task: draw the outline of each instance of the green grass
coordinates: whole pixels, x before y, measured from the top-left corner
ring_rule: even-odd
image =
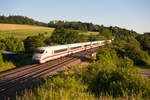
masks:
[[[17,67],[11,62],[5,62],[4,66],[2,67],[0,67],[0,72],[6,71]]]
[[[3,38],[10,36],[13,36],[20,39],[24,39],[29,36],[38,35],[39,33],[43,34],[47,34],[45,35],[50,36],[51,34],[54,30],[54,28],[42,27],[38,26],[26,25],[10,24],[0,24],[0,37],[4,37]]]
[[[54,29],[52,28],[49,28],[45,29],[26,29],[12,30],[0,31],[0,37],[4,37],[3,38],[10,36],[13,36],[20,39],[24,39],[29,36],[32,36],[40,34],[39,33],[48,35],[49,36],[50,36]]]
[[[100,33],[98,32],[94,32],[90,31],[86,32],[82,31],[79,31],[79,34],[88,35],[98,35]]]
[[[6,38],[5,37],[13,36],[20,39],[24,39],[29,36],[32,36],[40,34],[38,33],[45,34],[46,36],[50,36],[54,30],[56,28],[52,28],[37,26],[27,25],[11,24],[0,24],[0,37]],[[78,34],[88,35],[92,35],[90,34],[94,35],[98,35],[100,33],[96,32],[87,31],[89,32],[87,32],[76,30],[80,33]]]

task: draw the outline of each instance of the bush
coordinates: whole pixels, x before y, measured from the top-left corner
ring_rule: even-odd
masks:
[[[103,68],[89,86],[89,88],[95,95],[99,97],[101,94],[108,95],[112,95],[114,97],[130,96],[132,95],[139,96],[139,95],[143,97],[149,97],[150,91],[150,81],[145,79],[140,76],[136,70],[129,68],[121,68],[113,69],[115,68],[110,69],[106,69],[106,67],[104,70]]]
[[[79,39],[81,38],[78,32],[73,30],[68,29],[64,29],[62,28],[60,29],[55,29],[55,30],[52,34],[50,38],[50,39],[52,43],[63,44],[68,44],[77,42],[81,41]]]
[[[6,38],[1,41],[2,43],[1,42],[2,48],[3,49],[10,51],[17,52],[24,51],[24,45],[22,41],[16,38],[12,37],[8,37]]]
[[[38,36],[31,36],[27,37],[24,41],[25,51],[27,52],[31,52],[36,51],[34,50],[38,47],[45,46],[44,39],[45,39],[44,35],[39,34]]]
[[[100,63],[92,63],[90,64],[86,67],[82,69],[82,73],[79,72],[81,72],[81,68],[78,72],[78,73],[75,74],[76,77],[77,75],[81,77],[78,78],[81,78],[83,83],[86,84],[90,84],[92,82],[93,78],[95,78],[101,69],[102,67]],[[81,75],[78,75],[79,74]]]
[[[127,56],[134,61],[135,64],[141,64],[139,65],[147,64],[148,60],[149,60],[149,56],[147,52],[144,51],[139,48],[136,48],[128,45],[125,49],[126,51],[125,55]]]
[[[3,58],[1,52],[0,55],[0,67],[3,67],[4,65],[4,63]]]
[[[140,43],[136,40],[132,38],[133,39],[129,39],[128,42],[124,41],[120,41],[119,43],[116,43],[110,47],[110,46],[108,47],[107,45],[107,50],[109,47],[110,51],[111,49],[116,51],[117,55],[122,58],[127,57],[134,61],[134,64],[140,65],[147,64],[150,58],[147,52],[142,50]],[[109,52],[113,53],[112,51]]]
[[[108,29],[104,29],[99,32],[100,34],[101,35],[105,37],[107,39],[112,39],[112,32]]]
[[[96,59],[97,57],[97,61],[99,61],[102,65],[106,66],[110,65],[108,66],[114,66],[114,67],[119,65],[119,58],[115,50],[110,48],[106,48],[108,47],[104,48],[100,48],[99,50]]]
[[[133,59],[132,61],[130,58],[126,57],[122,58],[124,59],[120,59],[120,62],[119,67],[128,68],[135,66],[134,65]]]
[[[2,42],[0,42],[0,50],[5,50],[6,48],[5,44]]]
[[[66,89],[66,90],[75,91],[83,89],[82,85],[80,81],[81,80],[77,80],[73,77],[69,76],[62,76],[64,77],[60,76],[58,76],[54,78],[50,81],[50,85],[53,89],[57,90]]]
[[[136,38],[140,43],[144,50],[147,50],[149,53],[150,55],[150,36],[148,35],[138,35]]]

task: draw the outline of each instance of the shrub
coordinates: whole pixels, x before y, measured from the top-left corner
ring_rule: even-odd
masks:
[[[0,67],[3,67],[4,65],[4,63],[3,58],[1,52],[0,55]]]
[[[50,38],[50,39],[52,43],[63,44],[67,44],[74,43],[80,41],[79,39],[81,38],[78,32],[73,30],[68,29],[64,29],[62,28],[60,29],[55,29],[55,30],[52,34]]]
[[[2,42],[0,42],[0,50],[5,50],[6,48],[5,44]]]
[[[80,73],[81,75],[80,76],[82,78],[82,82],[86,84],[90,84],[92,82],[93,78],[95,78],[101,69],[102,67],[100,63],[91,63],[91,64],[89,64],[88,66],[82,69],[82,73],[80,73],[81,72],[81,69],[80,72],[76,73],[75,76]]]
[[[8,37],[2,40],[3,45],[2,43],[4,49],[10,51],[17,52],[24,51],[24,45],[22,41],[16,38],[12,37]],[[4,45],[5,45],[5,46],[4,47]]]
[[[58,76],[54,78],[50,81],[50,86],[54,88],[53,89],[57,90],[64,89],[68,90],[75,91],[83,89],[82,85],[80,81],[81,80],[77,80],[73,77],[69,76],[62,76],[64,77],[60,76]]]
[[[107,95],[112,95],[114,97],[122,96],[139,95],[143,97],[149,97],[150,91],[150,81],[145,79],[146,78],[141,77],[136,70],[135,70],[131,68],[121,68],[113,69],[115,68],[109,69],[105,69],[107,68],[103,69],[102,69],[89,86],[89,88],[95,95],[99,97],[102,94]]]
[[[100,35],[101,35],[107,38],[108,39],[112,39],[112,32],[108,29],[104,29],[100,31]]]
[[[38,36],[31,36],[27,37],[24,41],[25,51],[28,52],[32,52],[38,47],[45,46],[44,39],[45,39],[44,35],[39,34]]]
[[[146,35],[138,35],[136,38],[140,43],[144,50],[147,50],[149,53],[150,55],[150,36],[145,34]]]
[[[114,67],[118,65],[119,63],[119,58],[115,50],[111,49],[106,47],[107,48],[100,48],[99,50],[96,59],[97,57],[97,61],[99,61],[102,65],[106,66],[110,65],[108,66],[114,66]]]
[[[148,60],[149,60],[149,56],[147,52],[144,51],[139,48],[136,48],[128,45],[125,49],[126,51],[125,55],[127,56],[134,61],[135,64],[147,64]]]
[[[119,67],[127,68],[135,66],[134,65],[133,59],[132,61],[130,58],[129,58],[125,56],[123,59],[120,59],[119,63],[120,61]]]

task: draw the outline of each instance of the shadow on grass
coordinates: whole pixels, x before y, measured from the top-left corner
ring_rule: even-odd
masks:
[[[13,55],[9,55],[3,54],[3,57],[4,61],[9,61],[13,63],[16,67],[16,68],[21,67],[27,65],[31,65],[32,63],[32,54],[30,53],[19,53],[21,54]]]
[[[138,65],[137,68],[145,70],[150,70],[150,65]]]

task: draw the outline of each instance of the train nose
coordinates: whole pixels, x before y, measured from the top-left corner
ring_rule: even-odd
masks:
[[[40,60],[42,56],[41,54],[34,54],[32,58],[34,60]]]
[[[42,56],[41,54],[34,54],[32,58],[32,62],[35,63],[40,63],[40,60]]]

